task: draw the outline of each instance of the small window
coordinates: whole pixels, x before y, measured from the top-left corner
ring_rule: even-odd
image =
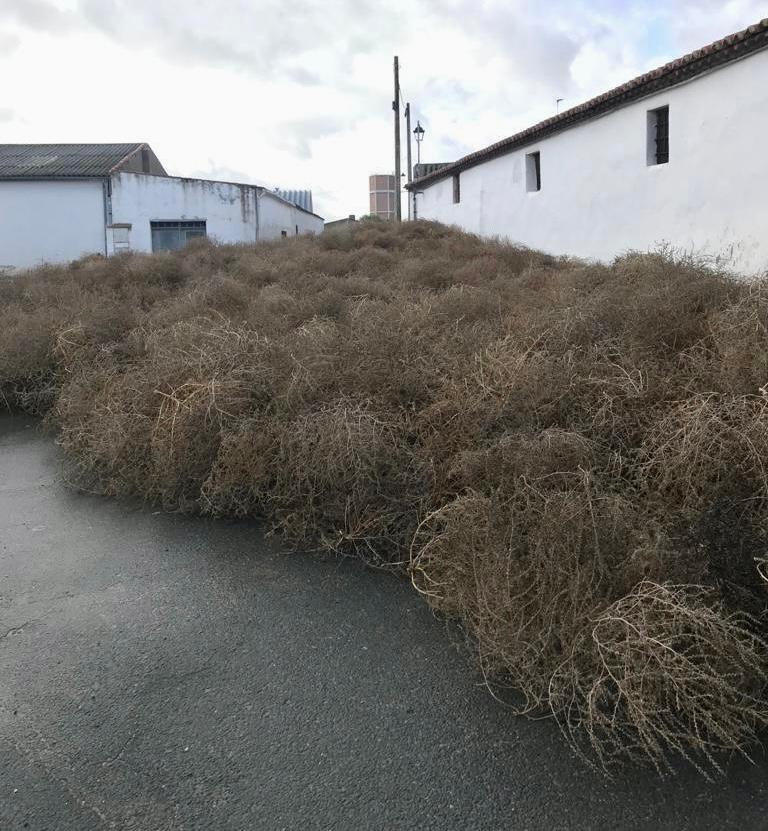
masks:
[[[541,190],[541,175],[540,152],[537,151],[526,155],[526,188],[528,192],[536,192]]]
[[[282,230],[281,233],[281,237],[283,238],[287,238],[288,234],[286,230]]]
[[[295,226],[295,234],[298,235],[299,235],[299,227],[297,223]]]
[[[151,221],[152,251],[178,250],[184,248],[191,239],[195,238],[206,237],[206,220],[197,220],[195,221]]]
[[[647,116],[647,162],[649,166],[669,163],[669,107],[665,106],[648,111]]]
[[[453,203],[455,204],[460,203],[461,196],[460,187],[460,174],[455,174],[453,177]]]

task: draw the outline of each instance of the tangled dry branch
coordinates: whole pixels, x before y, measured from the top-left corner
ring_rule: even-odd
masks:
[[[430,605],[461,622],[475,647],[481,670],[496,695],[508,685],[521,692],[520,711],[553,715],[575,747],[607,766],[626,756],[648,758],[662,771],[680,754],[705,771],[715,771],[726,753],[747,752],[766,723],[768,528],[768,291],[764,282],[745,283],[669,254],[630,254],[609,265],[587,264],[480,239],[431,223],[363,223],[352,231],[241,248],[198,243],[173,254],[86,259],[66,267],[51,266],[0,281],[0,405],[46,415],[59,437],[77,485],[113,495],[134,495],[168,509],[260,518],[295,543],[361,557],[374,565],[406,571]]]

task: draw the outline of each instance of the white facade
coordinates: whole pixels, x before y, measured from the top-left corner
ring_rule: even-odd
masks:
[[[548,252],[607,260],[626,251],[652,249],[666,243],[681,251],[722,258],[734,269],[750,275],[768,270],[768,155],[765,150],[768,133],[768,51],[761,51],[648,97],[460,172],[460,201],[455,204],[453,176],[416,186],[419,215],[487,236],[496,236]],[[669,105],[669,163],[648,164],[648,111]],[[529,191],[526,179],[526,155],[540,152],[541,191]]]
[[[145,252],[152,252],[151,223],[161,221],[205,221],[207,236],[223,243],[253,243],[257,242],[256,201],[258,189],[252,186],[131,173],[117,173],[111,179],[111,220],[108,237],[111,244],[108,253],[114,253],[116,236],[118,250],[122,245],[131,250]],[[120,240],[128,236],[127,244]]]
[[[258,186],[121,171],[107,178],[34,180],[0,180],[0,272],[50,263],[68,262],[87,254],[110,255],[124,251],[152,252],[153,248],[152,228],[162,224],[196,225],[205,230],[195,232],[222,243],[248,243],[303,234],[317,234],[323,232],[324,220]]]
[[[285,236],[290,236],[306,234],[320,234],[324,229],[324,220],[314,214],[310,214],[293,204],[284,200],[272,192],[266,190],[261,193],[258,206],[259,218],[260,239],[264,240],[275,239]]]
[[[85,254],[105,251],[105,207],[102,180],[72,180],[50,181],[0,181],[0,272],[20,267],[34,266],[47,262],[60,262],[75,259]]]
[[[221,243],[250,243],[287,236],[322,233],[324,222],[320,217],[305,211],[262,188],[250,185],[121,172],[113,175],[110,200],[111,216],[108,232],[108,254],[123,249],[146,252],[152,252],[152,224],[163,222],[205,222],[205,233],[207,237]]]

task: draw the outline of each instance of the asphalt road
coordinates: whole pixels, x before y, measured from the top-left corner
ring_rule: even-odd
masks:
[[[61,482],[54,443],[27,420],[0,417],[0,829],[122,829],[334,829],[356,831],[511,829],[765,829],[768,825],[768,760],[734,761],[726,779],[711,785],[690,771],[661,782],[648,770],[629,770],[616,781],[608,782],[571,756],[552,722],[520,720],[494,702],[480,685],[467,656],[451,646],[451,632],[430,613],[405,582],[356,566],[283,551],[249,523],[229,524],[161,514],[69,491]]]

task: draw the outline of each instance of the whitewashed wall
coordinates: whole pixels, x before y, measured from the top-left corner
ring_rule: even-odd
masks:
[[[280,198],[268,191],[263,191],[260,199],[259,212],[260,229],[259,240],[267,240],[280,238],[284,230],[288,237],[298,234],[320,234],[324,229],[324,219],[307,212]]]
[[[120,250],[152,251],[151,224],[153,220],[205,220],[207,236],[222,243],[249,243],[288,236],[322,233],[324,225],[322,218],[301,209],[271,193],[255,186],[122,172],[112,176],[110,204],[106,207],[103,180],[0,181],[0,272],[35,266],[45,262],[68,262],[89,253],[113,254]]]
[[[127,243],[131,251],[152,251],[150,222],[169,220],[205,220],[207,237],[222,243],[252,243],[281,237],[284,230],[290,236],[307,233],[320,233],[323,229],[323,220],[262,189],[249,185],[121,172],[112,176],[111,225],[131,224]],[[110,255],[115,252],[115,231],[110,227],[108,235]],[[117,232],[125,239],[125,229]]]
[[[455,225],[486,236],[498,236],[553,253],[607,260],[629,249],[645,250],[666,242],[678,248],[704,255],[725,255],[733,267],[748,274],[768,270],[768,52],[764,51],[564,132],[465,171],[460,175],[461,201],[454,205],[451,177],[429,186],[417,197],[419,216]],[[670,108],[670,163],[649,167],[646,161],[647,111],[668,104]],[[540,150],[542,191],[526,192],[525,153]]]
[[[54,181],[0,181],[0,271],[31,267],[46,262],[66,262],[91,253],[105,254],[104,198],[101,181],[88,180]]]
[[[256,198],[258,189],[253,186],[199,180],[121,172],[112,176],[111,213],[111,224],[130,224],[129,243],[130,250],[148,252],[152,250],[150,221],[185,220],[205,220],[207,236],[223,243],[254,243],[257,238]],[[114,252],[114,234],[109,230],[110,254]]]

